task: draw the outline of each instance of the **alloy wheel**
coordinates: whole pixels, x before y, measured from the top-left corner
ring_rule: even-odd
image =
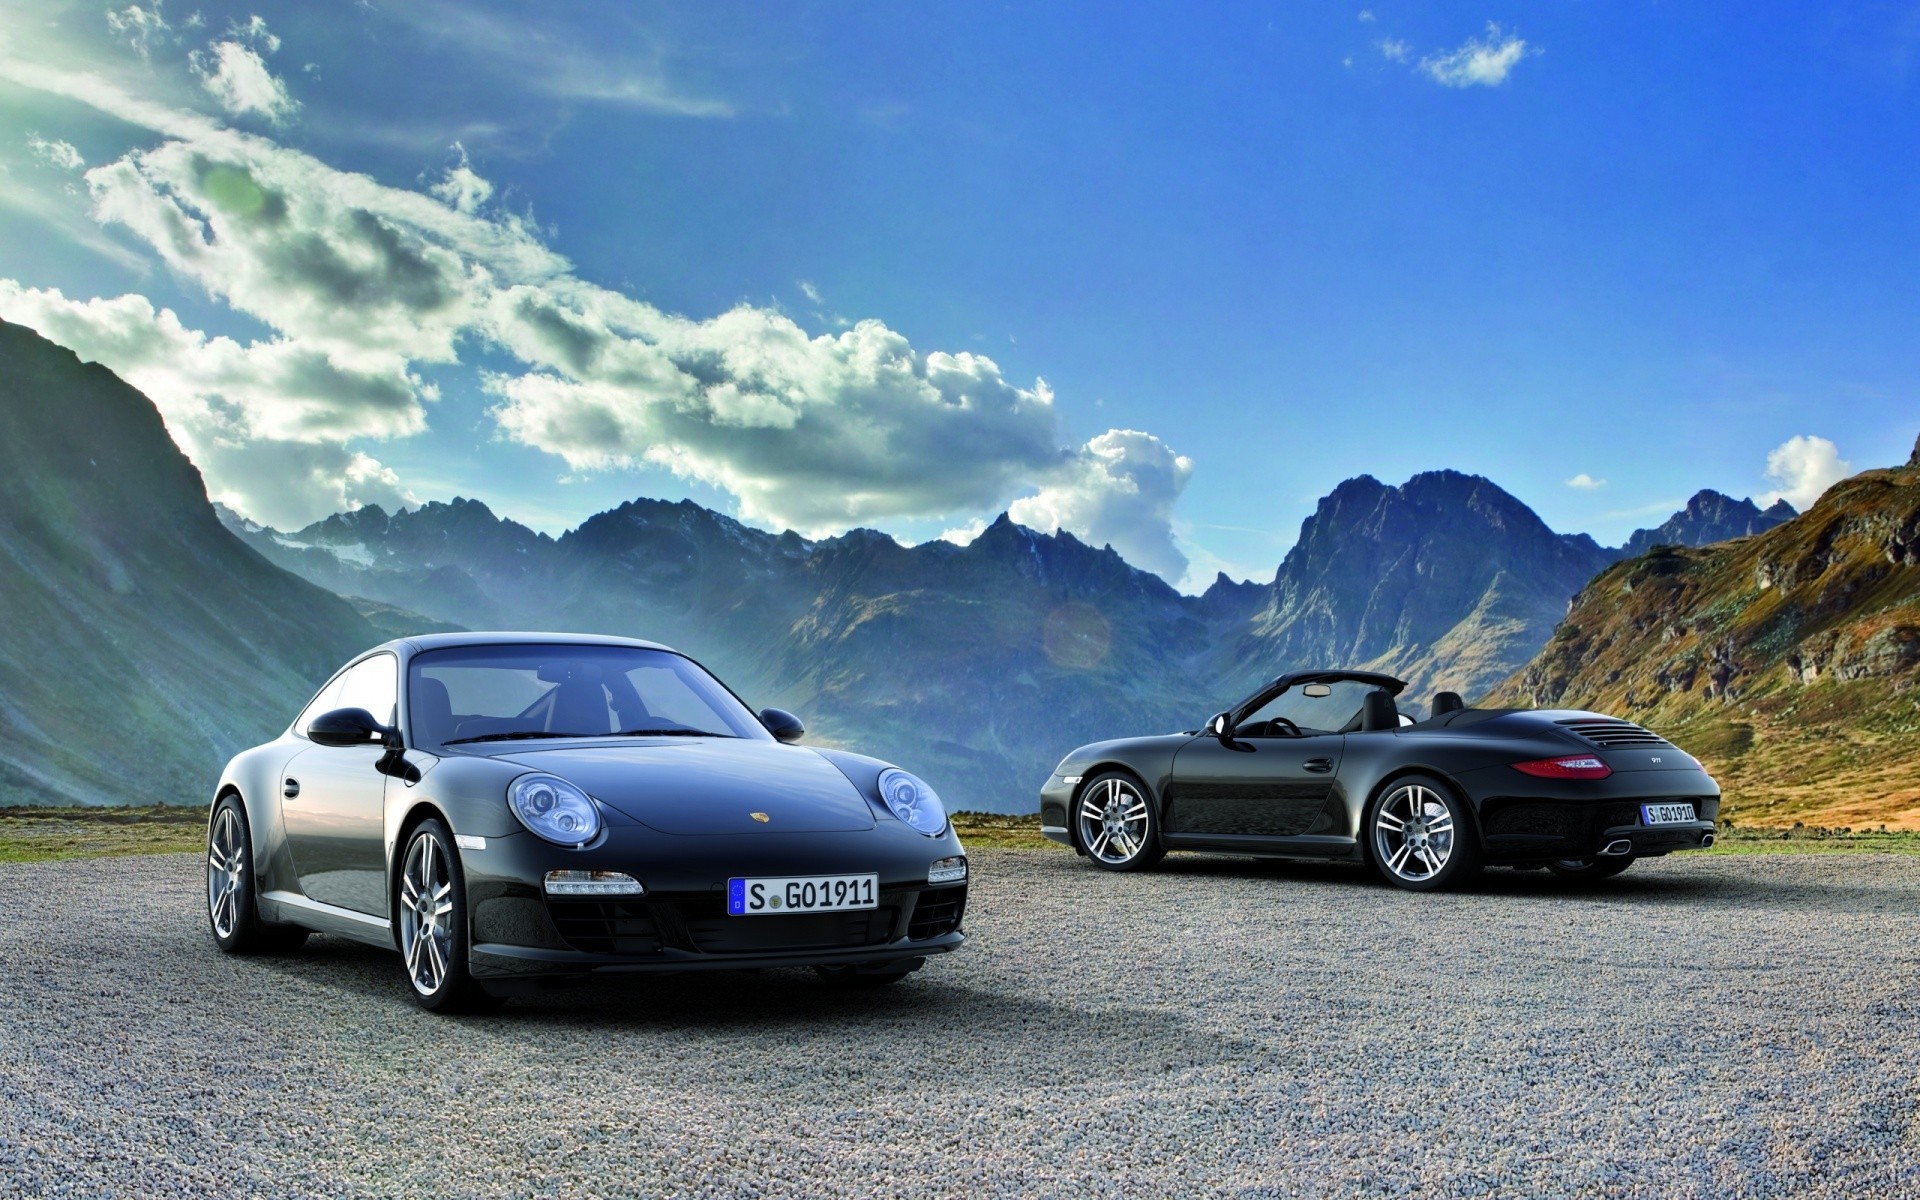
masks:
[[[453,945],[451,874],[443,847],[431,833],[423,830],[414,836],[403,864],[399,913],[403,953],[409,978],[417,992],[430,997],[439,991],[447,978]]]
[[[1081,844],[1092,857],[1106,864],[1123,864],[1137,857],[1147,845],[1149,822],[1148,803],[1138,790],[1117,776],[1109,776],[1088,788],[1079,800],[1079,832]]]
[[[1378,806],[1374,820],[1375,851],[1388,873],[1410,883],[1423,883],[1433,879],[1443,870],[1455,851],[1456,833],[1452,811],[1442,797],[1428,787],[1412,784],[1393,790]]]
[[[216,817],[209,835],[208,869],[207,876],[209,913],[215,933],[222,939],[231,938],[238,927],[246,858],[243,842],[244,836],[238,814],[230,807],[222,807]]]

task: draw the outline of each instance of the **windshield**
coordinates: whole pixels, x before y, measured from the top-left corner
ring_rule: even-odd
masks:
[[[771,740],[757,718],[713,677],[686,657],[669,651],[623,646],[517,644],[447,648],[422,652],[410,660],[408,696],[411,742],[424,748],[528,738],[607,736],[721,736]]]
[[[1235,728],[1239,736],[1256,736],[1270,732],[1282,735],[1293,733],[1285,721],[1290,721],[1304,732],[1339,732],[1355,721],[1363,705],[1363,697],[1370,691],[1378,690],[1377,685],[1353,680],[1342,680],[1328,683],[1297,685],[1281,693],[1242,719]],[[1308,686],[1327,695],[1315,696],[1305,691]],[[1273,718],[1286,718],[1277,723]]]

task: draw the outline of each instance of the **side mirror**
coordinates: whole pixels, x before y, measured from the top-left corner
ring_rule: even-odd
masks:
[[[789,712],[775,708],[761,710],[759,717],[760,721],[779,742],[790,744],[800,741],[805,733],[805,727],[799,718]]]
[[[378,723],[369,712],[361,708],[345,708],[326,712],[315,718],[306,729],[307,736],[317,744],[332,747],[349,747],[367,745],[391,745],[398,732]]]
[[[1210,718],[1206,725],[1207,732],[1212,735],[1221,738],[1229,737],[1232,732],[1231,716],[1229,712],[1222,712]]]

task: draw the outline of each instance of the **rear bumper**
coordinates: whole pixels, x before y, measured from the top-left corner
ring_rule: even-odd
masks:
[[[1596,800],[1505,796],[1483,800],[1478,813],[1488,862],[1498,864],[1530,863],[1595,857],[1615,842],[1626,841],[1634,857],[1650,857],[1678,851],[1706,848],[1714,835],[1720,800],[1718,795],[1664,795]],[[1648,826],[1642,819],[1641,804],[1679,802],[1694,804],[1698,819],[1689,822]]]

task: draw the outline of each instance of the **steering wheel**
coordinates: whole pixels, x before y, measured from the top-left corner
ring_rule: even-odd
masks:
[[[1281,736],[1280,726],[1284,726],[1287,731],[1285,736],[1300,737],[1304,736],[1299,726],[1293,721],[1286,717],[1277,715],[1267,719],[1262,723],[1268,727],[1266,736]]]

